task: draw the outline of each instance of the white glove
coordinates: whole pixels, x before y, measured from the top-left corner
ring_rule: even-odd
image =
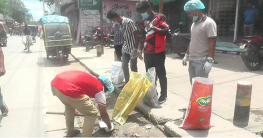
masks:
[[[149,21],[145,20],[144,23],[144,25],[148,31],[149,30],[153,27],[153,24]]]
[[[190,55],[186,54],[185,55],[182,62],[183,66],[186,66],[187,64],[188,59],[189,61],[189,56]]]
[[[111,129],[109,130],[107,126],[105,129],[106,132],[110,132],[114,130],[114,125],[112,121],[111,124]]]
[[[134,48],[131,54],[131,58],[134,59],[138,57],[139,53],[138,49],[136,49]]]
[[[207,74],[211,71],[213,63],[213,58],[209,57],[208,57],[206,62],[204,66],[205,73],[207,73]],[[212,62],[207,61],[209,60]]]

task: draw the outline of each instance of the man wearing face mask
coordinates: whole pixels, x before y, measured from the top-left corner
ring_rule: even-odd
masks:
[[[124,42],[122,48],[122,66],[125,78],[125,82],[128,83],[130,77],[129,72],[129,62],[132,62],[130,63],[131,69],[131,71],[136,72],[137,72],[137,59],[139,51],[138,50],[139,38],[139,34],[136,27],[134,22],[130,19],[125,17],[120,16],[115,10],[110,10],[107,14],[107,18],[112,21],[113,24],[117,24],[121,26],[120,27],[124,40]]]
[[[165,51],[166,35],[168,35],[169,25],[167,24],[165,15],[158,13],[153,12],[151,8],[150,3],[147,1],[142,1],[136,6],[136,10],[141,14],[144,21],[144,23],[140,25],[142,28],[140,34],[142,34],[143,38],[141,41],[139,57],[142,59],[142,51],[144,48],[144,59],[146,70],[146,72],[149,68],[154,67],[156,68],[156,73],[160,81],[161,91],[161,95],[159,98],[159,104],[166,102],[167,98],[167,81],[165,65]]]
[[[187,61],[189,60],[189,68],[190,82],[192,85],[192,78],[197,77],[203,77],[208,78],[208,76],[212,68],[213,63],[214,61],[212,57],[214,57],[217,33],[217,27],[215,21],[209,17],[208,17],[201,11],[206,8],[205,7],[203,3],[199,0],[193,0],[189,1],[185,4],[184,9],[187,13],[188,18],[192,19],[193,23],[191,27],[191,40],[189,46],[189,47],[182,62],[184,67],[185,66],[187,65]]]

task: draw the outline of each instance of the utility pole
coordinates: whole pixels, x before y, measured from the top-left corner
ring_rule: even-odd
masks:
[[[163,13],[163,0],[159,0],[159,13]]]
[[[102,0],[100,0],[100,8],[99,13],[100,11],[100,17],[101,31],[104,32],[104,28],[103,17],[103,11]],[[101,38],[100,42],[101,40],[101,53],[104,54],[104,42],[103,44],[104,39],[104,35],[103,34],[105,33],[102,33]]]
[[[57,15],[61,15],[60,6],[60,0],[55,0],[55,14]]]
[[[43,16],[45,16],[45,0],[43,0]]]

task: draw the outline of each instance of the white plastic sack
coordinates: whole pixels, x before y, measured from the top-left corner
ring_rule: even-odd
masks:
[[[112,67],[111,72],[112,74],[111,79],[112,83],[118,85],[122,83],[123,83],[124,77],[124,75],[122,67],[122,62],[116,61],[112,63]]]
[[[22,38],[22,42],[25,46],[26,43],[26,40],[27,36],[23,36]],[[29,43],[32,44],[33,43],[32,36],[29,36],[28,39]]]
[[[23,36],[22,38],[22,42],[25,46],[26,42],[26,36]]]
[[[157,107],[159,106],[158,99],[157,91],[155,81],[156,83],[156,74],[155,67],[153,67],[149,69],[148,70],[146,74],[148,80],[152,83],[152,87],[150,87],[148,91],[144,97],[143,100],[144,103],[152,107]]]

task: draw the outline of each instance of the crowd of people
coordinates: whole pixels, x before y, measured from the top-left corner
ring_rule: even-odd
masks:
[[[142,16],[143,20],[140,25],[136,26],[133,20],[120,15],[114,10],[108,11],[107,18],[114,24],[113,31],[115,37],[114,43],[117,56],[119,61],[121,61],[126,83],[130,80],[129,67],[129,62],[131,71],[138,72],[137,61],[138,58],[144,61],[146,72],[150,67],[155,67],[157,76],[159,80],[161,89],[160,95],[158,100],[160,105],[168,100],[167,91],[167,78],[165,64],[166,55],[165,54],[165,49],[166,35],[168,35],[169,27],[166,16],[160,13],[157,13],[153,11],[149,2],[147,1],[142,1],[137,4],[136,9]],[[74,129],[74,121],[75,109],[84,115],[85,118],[83,128],[82,137],[88,137],[92,136],[93,129],[97,115],[97,109],[90,99],[91,98],[95,98],[95,100],[98,104],[98,108],[101,117],[107,126],[105,129],[108,132],[113,131],[114,127],[110,120],[109,116],[106,109],[106,101],[105,92],[113,93],[114,87],[108,78],[104,76],[95,77],[85,72],[73,70],[60,73],[51,81],[51,86],[53,94],[58,97],[65,106],[65,114],[67,130],[67,137],[71,137],[80,133],[80,131]],[[200,0],[191,0],[184,5],[184,9],[188,16],[193,22],[191,29],[191,40],[187,51],[182,61],[183,66],[187,66],[187,61],[189,61],[189,65],[188,69],[190,78],[190,83],[192,83],[192,78],[197,77],[208,77],[213,65],[214,60],[213,60],[215,49],[217,33],[217,26],[214,20],[203,13],[204,5]],[[8,113],[8,109],[3,101],[3,97],[0,90],[0,107],[2,114],[6,115]],[[4,75],[5,71],[3,53],[0,47],[0,76]],[[26,28],[23,33],[27,33],[29,32]]]
[[[125,78],[127,84],[130,78],[129,69],[129,62],[131,71],[137,72],[137,58],[144,60],[146,72],[150,67],[155,67],[157,76],[159,79],[161,90],[159,100],[158,98],[159,104],[165,103],[167,100],[167,81],[165,63],[166,56],[165,53],[165,43],[169,28],[165,15],[153,11],[149,2],[147,1],[142,1],[137,4],[136,9],[141,14],[143,21],[140,25],[136,26],[133,20],[120,15],[114,10],[108,10],[107,17],[114,25],[112,31],[115,35],[114,42],[117,59],[122,62],[122,66]],[[98,111],[89,98],[95,98],[95,100],[98,104],[98,108],[102,119],[105,123],[107,127],[105,129],[107,133],[114,129],[113,123],[111,123],[109,116],[106,110],[106,101],[105,92],[113,93],[114,87],[108,78],[103,76],[95,77],[85,72],[73,70],[60,73],[52,80],[51,85],[53,94],[58,97],[65,106],[65,112],[67,131],[67,137],[74,136],[80,133],[80,131],[74,129],[74,121],[75,109],[76,109],[85,116],[83,127],[82,137],[88,137],[92,136],[93,129],[96,117]],[[182,62],[185,67],[189,60],[189,69],[190,83],[192,83],[192,78],[197,77],[208,77],[213,65],[214,59],[213,61],[217,34],[217,26],[215,21],[203,13],[204,5],[200,0],[191,0],[185,4],[184,9],[187,13],[187,15],[193,22],[191,29],[191,41],[188,49]]]

